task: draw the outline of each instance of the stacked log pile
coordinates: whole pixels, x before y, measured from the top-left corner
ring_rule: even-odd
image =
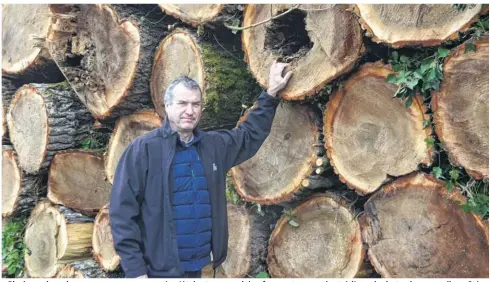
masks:
[[[205,130],[231,129],[246,120],[260,91],[268,87],[269,69],[274,61],[288,62],[293,75],[284,91],[269,135],[255,156],[231,169],[227,181],[229,239],[227,260],[216,270],[216,277],[339,277],[488,277],[488,217],[462,210],[472,200],[465,185],[435,172],[443,157],[466,179],[488,185],[488,83],[488,6],[419,4],[401,5],[291,4],[256,5],[190,4],[132,5],[56,4],[16,5],[3,5],[2,132],[2,220],[28,219],[22,236],[25,247],[25,276],[36,278],[101,278],[124,277],[119,257],[114,248],[108,209],[114,174],[121,155],[134,139],[162,126],[165,114],[164,94],[171,80],[186,74],[201,86],[205,105],[199,126]],[[445,47],[449,53],[442,57],[437,87],[415,91],[408,102],[398,98],[399,90],[409,86],[392,79],[403,72],[390,54],[395,49],[402,54],[407,67],[410,54],[433,51]],[[211,265],[203,269],[203,277],[213,277]],[[487,24],[482,30],[474,26],[484,20]]]

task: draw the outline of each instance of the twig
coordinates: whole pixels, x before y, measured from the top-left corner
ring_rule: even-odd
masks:
[[[223,46],[220,43],[216,37],[214,33],[213,32],[213,36],[216,42],[223,50],[237,61],[240,61],[238,62],[242,63],[244,62],[240,60],[236,57]]]
[[[300,5],[301,4],[297,4],[297,5],[293,7],[282,13],[263,21],[249,26],[243,27],[239,27],[231,26],[225,23],[224,25],[228,28],[234,30],[241,31],[255,27],[259,25],[261,25],[270,21],[276,19],[285,15],[297,9]]]
[[[339,4],[333,4],[333,6],[327,8],[313,9],[309,9],[297,8],[298,10],[305,11],[321,11],[328,10],[333,8],[337,5]]]

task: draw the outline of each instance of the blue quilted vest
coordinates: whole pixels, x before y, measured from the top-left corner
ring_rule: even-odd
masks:
[[[211,241],[211,232],[212,224],[210,200],[206,181],[204,173],[196,148],[196,139],[186,144],[178,139],[175,155],[171,165],[170,176],[170,181],[174,181],[174,187],[172,204],[174,221],[175,221],[178,248],[180,260],[185,271],[197,271],[202,269],[206,265],[210,263]]]

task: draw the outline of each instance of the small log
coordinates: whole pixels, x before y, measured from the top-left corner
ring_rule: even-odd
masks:
[[[46,196],[47,187],[42,184],[43,176],[39,175],[28,175],[23,172],[18,165],[17,157],[15,152],[11,146],[2,146],[2,218],[11,216],[18,217],[28,216],[39,199]]]
[[[328,167],[329,165],[329,161],[327,156],[323,156],[323,157],[316,159],[315,163],[317,167]]]
[[[97,154],[86,151],[71,150],[58,153],[54,156],[49,173],[48,188],[47,196],[50,201],[56,204],[60,204],[80,212],[94,217],[100,209],[110,201],[110,194],[112,186],[105,178],[103,157]]]
[[[244,104],[250,105],[257,94],[261,91],[253,78],[248,71],[246,65],[232,57],[221,47],[200,39],[189,30],[177,29],[162,41],[155,55],[155,60],[151,76],[150,86],[153,103],[158,114],[164,119],[165,116],[164,94],[170,82],[182,75],[186,75],[197,82],[203,92],[204,108],[199,126],[204,129],[217,128],[227,125],[228,129],[235,126],[240,117]]]
[[[151,70],[153,54],[160,40],[166,33],[164,26],[165,20],[161,25],[151,24],[157,21],[151,17],[156,13],[147,13],[139,9],[138,5],[104,5],[100,4],[60,5],[50,5],[52,12],[64,16],[55,19],[53,26],[48,35],[48,48],[53,57],[77,94],[96,119],[114,119],[120,116],[129,114],[139,109],[152,107],[149,93],[149,74]]]
[[[282,97],[289,100],[301,100],[308,96],[313,95],[328,83],[342,74],[350,71],[364,51],[360,26],[355,16],[351,12],[347,11],[348,5],[330,4],[301,4],[298,9],[269,22],[242,31],[242,40],[247,62],[252,73],[263,88],[268,88],[269,68],[276,59],[290,61],[291,65],[285,69],[294,72],[286,87],[281,93]],[[248,4],[245,9],[243,15],[243,28],[269,19],[298,5],[294,4]]]
[[[8,130],[7,119],[7,115],[8,111],[11,101],[17,90],[11,79],[8,79],[4,77],[2,77],[2,99],[3,107],[1,107],[3,120],[2,123],[2,144],[9,145],[11,145]]]
[[[304,188],[313,189],[323,188],[328,189],[332,188],[342,183],[339,182],[334,179],[320,176],[321,175],[314,175],[308,177],[304,179],[301,183]]]
[[[423,128],[423,120],[429,120],[425,107],[420,96],[415,97],[411,106],[407,108],[402,100],[392,98],[397,89],[397,85],[386,82],[386,78],[392,71],[390,67],[379,62],[372,64],[366,64],[355,74],[349,78],[344,87],[332,95],[326,107],[324,119],[325,144],[329,161],[343,182],[360,194],[372,193],[393,176],[405,175],[418,169],[419,164],[429,165],[431,161],[432,146],[428,146],[424,140],[431,135],[431,127]]]
[[[298,205],[293,211],[291,215],[299,226],[295,227],[289,224],[290,218],[285,215],[279,220],[271,236],[267,260],[270,276],[285,278],[339,277],[350,278],[354,277],[362,270],[363,260],[365,253],[362,243],[359,225],[352,211],[347,208],[345,203],[326,195],[318,194]]]
[[[479,4],[467,8],[463,11],[454,8],[452,4],[440,5],[442,4],[407,4],[403,5],[381,4],[357,4],[355,11],[359,16],[362,27],[375,42],[384,43],[396,48],[407,46],[436,46],[447,40],[453,40],[458,39],[458,33],[463,32],[469,28],[473,22],[478,21],[481,12],[488,11],[488,7],[484,8]]]
[[[359,219],[361,225],[363,241],[368,244],[369,259],[376,270],[382,277],[391,278],[399,277],[410,278],[430,278],[434,277],[455,278],[466,278],[489,277],[489,259],[488,236],[480,217],[463,211],[459,205],[466,202],[458,191],[450,192],[445,188],[445,183],[422,173],[412,173],[384,186],[377,192],[364,204],[365,212]]]
[[[7,4],[2,6],[2,42],[3,46],[2,67],[2,71],[3,77],[9,77],[15,81],[16,86],[20,86],[28,83],[52,83],[66,80],[61,72],[45,47],[45,40],[52,23],[52,15],[47,4],[31,4],[27,5],[13,4]]]
[[[58,273],[59,269],[67,263],[86,259],[90,258],[93,224],[93,219],[89,218],[63,207],[53,205],[48,201],[40,201],[33,210],[26,226],[25,236],[24,240],[28,251],[25,257],[26,274],[32,277],[53,277]]]
[[[25,85],[18,89],[11,103],[7,117],[10,139],[18,155],[20,167],[30,174],[42,173],[48,170],[51,159],[57,151],[79,147],[84,139],[89,135],[92,121],[90,114],[66,82],[57,84],[31,84]]]
[[[95,219],[94,226],[92,241],[93,253],[94,258],[102,270],[111,272],[115,270],[119,267],[120,263],[120,258],[117,254],[114,247],[113,239],[111,231],[108,204],[102,209],[100,210]]]
[[[162,119],[152,110],[142,110],[130,115],[121,117],[117,121],[109,143],[107,152],[105,158],[105,173],[108,180],[112,185],[113,182],[114,174],[120,158],[124,151],[135,138],[159,127],[162,125]]]
[[[454,49],[446,59],[443,67],[444,79],[441,84],[440,90],[432,95],[432,106],[434,113],[435,130],[444,148],[448,153],[449,159],[454,166],[464,167],[468,174],[476,179],[489,178],[488,164],[489,160],[489,130],[488,126],[489,104],[489,58],[488,35],[473,43],[477,51],[466,52],[466,44],[461,45]]]
[[[301,188],[301,181],[312,173],[314,163],[317,157],[314,148],[310,145],[316,142],[318,132],[315,126],[311,121],[308,114],[308,107],[300,104],[293,104],[288,102],[278,106],[269,136],[262,145],[256,155],[243,163],[230,169],[237,193],[246,200],[264,204],[276,204],[289,199]],[[246,115],[240,120],[246,120]]]

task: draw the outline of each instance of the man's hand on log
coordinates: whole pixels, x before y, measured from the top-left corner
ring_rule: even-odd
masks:
[[[292,75],[292,71],[288,71],[284,77],[283,78],[282,73],[285,67],[289,65],[290,64],[285,63],[281,63],[276,60],[271,66],[269,76],[269,86],[267,90],[267,93],[272,96],[275,97],[277,96],[278,92],[285,88],[289,80]]]

